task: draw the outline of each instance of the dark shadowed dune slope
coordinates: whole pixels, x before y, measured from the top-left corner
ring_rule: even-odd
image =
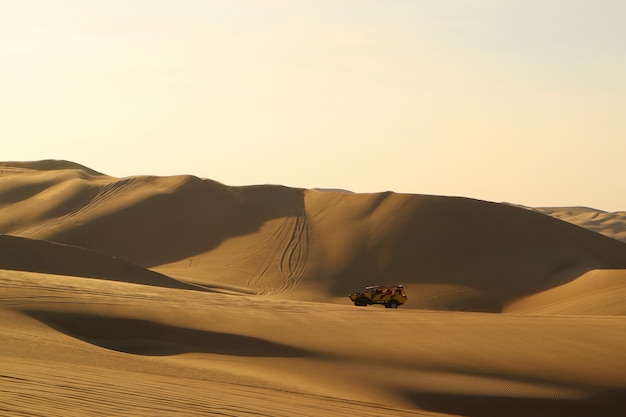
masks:
[[[155,272],[131,264],[127,262],[86,249],[45,241],[35,240],[5,235],[0,235],[0,269],[35,272],[110,280],[169,288],[190,289],[198,289],[197,287],[189,285]]]

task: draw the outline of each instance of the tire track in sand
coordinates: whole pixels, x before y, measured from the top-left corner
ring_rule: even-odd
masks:
[[[114,198],[133,191],[136,187],[140,185],[140,180],[136,178],[130,177],[131,178],[119,179],[112,181],[108,181],[103,185],[97,185],[95,190],[85,197],[83,201],[79,202],[76,208],[63,214],[45,220],[35,226],[31,226],[19,235],[27,238],[38,238],[42,236],[47,237],[47,232],[71,224],[72,220],[79,216],[93,211]]]
[[[307,267],[309,251],[309,243],[308,222],[305,210],[303,207],[298,216],[294,218],[291,234],[284,248],[280,258],[279,270],[284,281],[279,290],[281,292],[290,292],[299,284],[303,277]]]
[[[271,248],[263,258],[254,274],[248,281],[248,286],[256,288],[258,295],[268,295],[292,291],[302,279],[306,270],[308,259],[309,244],[308,221],[303,207],[296,216],[286,218],[278,225],[269,238],[267,244]],[[273,272],[277,272],[278,280],[276,276]]]

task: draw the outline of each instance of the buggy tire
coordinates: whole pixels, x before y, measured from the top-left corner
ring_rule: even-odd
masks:
[[[354,301],[355,306],[366,306],[369,304],[369,300],[365,297],[361,297]]]

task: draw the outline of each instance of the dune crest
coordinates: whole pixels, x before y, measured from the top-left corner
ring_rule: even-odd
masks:
[[[531,209],[536,211],[580,226],[593,231],[626,243],[626,211],[619,211],[613,213],[586,207],[542,207]]]
[[[72,170],[82,171],[90,175],[99,176],[104,175],[92,169],[80,164],[74,162],[63,160],[51,160],[31,161],[0,162],[0,170],[13,171],[21,171],[25,172],[30,171],[49,171]]]

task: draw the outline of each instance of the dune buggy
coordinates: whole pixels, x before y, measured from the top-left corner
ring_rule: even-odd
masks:
[[[396,308],[407,301],[407,297],[404,291],[403,285],[387,286],[381,285],[383,286],[370,286],[366,287],[364,292],[349,294],[350,299],[353,301],[355,306],[366,306],[372,304],[381,304],[385,306],[385,308]]]

